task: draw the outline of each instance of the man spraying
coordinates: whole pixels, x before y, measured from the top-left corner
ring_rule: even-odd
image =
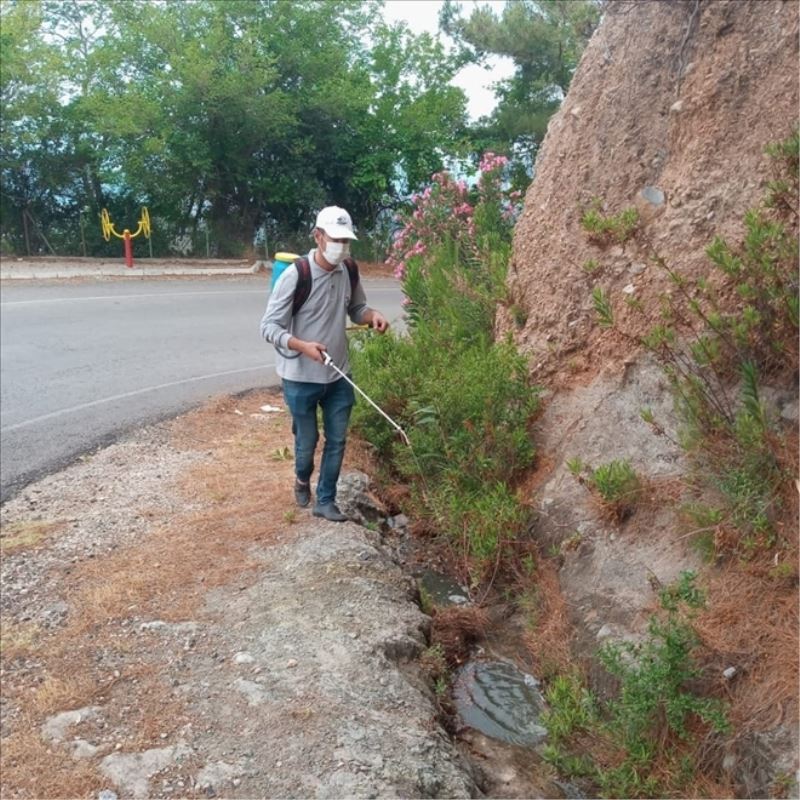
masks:
[[[382,334],[389,328],[388,323],[382,314],[368,306],[355,262],[349,258],[350,241],[356,240],[350,215],[342,208],[331,206],[319,211],[313,235],[316,247],[283,272],[273,290],[261,323],[261,335],[275,347],[278,354],[276,370],[281,379],[284,397],[292,415],[295,444],[295,500],[300,507],[307,507],[311,500],[310,480],[314,467],[314,456],[318,440],[317,409],[321,407],[325,440],[321,459],[313,515],[341,523],[348,518],[336,506],[336,487],[343,459],[350,413],[355,400],[353,388],[345,378],[325,364],[331,359],[345,374],[349,373],[348,346],[346,334],[347,315],[355,325],[367,324]]]

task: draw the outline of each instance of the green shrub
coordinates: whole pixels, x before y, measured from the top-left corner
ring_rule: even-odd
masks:
[[[724,279],[722,289],[713,289],[715,282],[704,277],[692,282],[673,269],[645,242],[654,263],[666,273],[674,287],[661,298],[661,319],[638,341],[660,360],[672,390],[681,427],[678,437],[693,466],[692,481],[699,497],[708,497],[723,510],[723,523],[735,528],[744,551],[775,544],[778,520],[786,513],[781,487],[794,468],[787,432],[768,418],[760,398],[759,384],[767,377],[771,382],[790,381],[794,387],[798,365],[798,320],[799,312],[796,196],[798,184],[798,132],[787,140],[769,147],[776,169],[764,206],[749,211],[744,218],[745,236],[737,247],[716,236],[705,253]],[[611,327],[615,319],[607,295],[598,286],[591,295],[600,326]],[[609,234],[597,206],[583,223],[592,236]],[[712,537],[702,536],[702,547],[707,552],[715,546]],[[634,310],[644,314],[642,305],[635,305]],[[733,537],[720,537],[717,541],[731,541]]]
[[[352,362],[355,382],[408,433],[411,448],[399,441],[385,421],[364,403],[355,405],[353,423],[400,479],[411,483],[414,512],[462,545],[476,575],[525,529],[527,514],[510,486],[518,473],[532,463],[534,451],[528,426],[539,401],[536,391],[529,381],[527,362],[509,342],[494,342],[494,317],[500,302],[506,303],[505,276],[510,246],[511,225],[506,215],[500,177],[503,158],[488,159],[472,206],[467,201],[467,190],[442,173],[435,176],[431,189],[418,196],[416,209],[408,215],[392,257],[406,297],[408,333],[405,337],[364,335],[354,341]]]
[[[542,716],[541,721],[547,730],[550,744],[556,748],[581,731],[589,731],[598,724],[599,719],[596,699],[575,673],[556,676],[549,685],[545,694],[548,709]]]
[[[651,618],[646,637],[640,642],[611,643],[602,647],[598,654],[601,663],[618,682],[618,689],[610,700],[602,701],[586,689],[575,675],[561,676],[553,681],[547,691],[549,711],[542,717],[550,738],[543,757],[571,776],[587,777],[597,785],[603,797],[651,797],[666,796],[692,777],[694,769],[690,751],[699,741],[696,722],[717,732],[729,730],[724,706],[719,700],[698,695],[691,687],[703,676],[693,657],[698,641],[691,623],[690,612],[704,604],[704,593],[695,586],[695,574],[686,571],[675,585],[666,588],[660,594],[663,612]],[[586,753],[576,755],[570,752],[580,733],[587,733],[590,741],[598,743],[599,763],[593,763]]]

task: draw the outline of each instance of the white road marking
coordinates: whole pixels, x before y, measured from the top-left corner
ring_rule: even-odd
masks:
[[[274,368],[275,364],[266,363],[258,366],[214,373],[152,386],[104,398],[53,412],[0,429],[0,433],[6,433],[21,429],[41,422],[101,405],[176,386],[183,385],[213,378],[240,373]]]
[[[177,292],[171,293],[152,293],[117,295],[58,298],[40,299],[0,302],[0,307],[4,308],[12,306],[19,306],[37,304],[59,303],[89,301],[107,301],[146,298],[167,298],[187,296],[202,296],[248,294],[256,294],[268,297],[268,291],[261,290],[212,291]],[[394,293],[398,291],[397,287],[382,288],[376,287],[369,289],[369,294],[383,293],[390,292]]]

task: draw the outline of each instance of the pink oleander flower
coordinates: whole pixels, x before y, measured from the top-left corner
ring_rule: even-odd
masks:
[[[480,171],[486,173],[502,167],[508,164],[509,162],[508,158],[502,155],[497,155],[490,151],[484,153],[479,166]]]

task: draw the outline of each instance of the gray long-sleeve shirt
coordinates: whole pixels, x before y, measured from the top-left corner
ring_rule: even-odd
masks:
[[[340,377],[334,370],[305,356],[286,358],[283,353],[299,354],[288,349],[288,340],[293,336],[304,341],[314,341],[324,344],[330,357],[341,370],[349,372],[348,344],[346,334],[346,315],[356,324],[361,324],[368,307],[362,283],[358,282],[351,296],[351,285],[346,267],[341,264],[329,272],[316,263],[313,248],[308,255],[311,271],[311,290],[308,298],[296,315],[292,317],[292,305],[298,278],[297,268],[291,266],[284,270],[271,293],[261,324],[261,335],[276,347],[277,357],[276,371],[280,377],[291,380],[318,383],[331,383]]]

